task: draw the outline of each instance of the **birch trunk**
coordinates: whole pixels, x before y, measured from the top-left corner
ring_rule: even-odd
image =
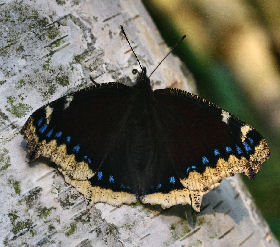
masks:
[[[140,205],[115,207],[101,203],[89,208],[81,195],[73,188],[65,183],[62,177],[46,159],[29,164],[26,160],[25,142],[18,132],[30,113],[49,101],[54,100],[68,92],[90,85],[89,75],[99,82],[118,81],[129,85],[135,79],[131,72],[133,68],[139,68],[126,42],[120,34],[119,24],[123,25],[143,65],[151,70],[168,50],[151,19],[140,1],[126,0],[89,0],[85,1],[75,0],[40,0],[6,1],[0,0],[0,132],[0,199],[2,203],[0,209],[0,246],[134,246],[279,246],[266,223],[260,215],[248,192],[238,176],[223,181],[222,185],[205,196],[203,200],[201,213],[197,214],[193,213],[189,206],[176,206],[166,210],[156,207]],[[153,76],[154,88],[177,87],[190,91],[195,91],[195,86],[189,72],[176,57],[170,55]]]

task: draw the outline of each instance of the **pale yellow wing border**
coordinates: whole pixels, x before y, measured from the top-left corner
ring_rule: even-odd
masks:
[[[253,174],[257,173],[261,167],[262,163],[269,158],[270,152],[266,142],[263,138],[254,149],[254,153],[250,155],[249,160],[244,157],[238,159],[235,155],[230,155],[228,160],[219,159],[215,168],[207,167],[203,173],[199,173],[195,171],[190,172],[188,178],[179,180],[185,188],[180,190],[174,190],[168,193],[157,193],[149,194],[140,198],[140,202],[154,205],[159,204],[163,208],[168,208],[174,205],[181,204],[183,205],[190,204],[194,210],[199,212],[203,196],[221,183],[222,179],[240,173],[245,173],[249,178]],[[98,202],[105,202],[115,206],[126,204],[137,203],[137,195],[126,192],[115,192],[109,189],[105,189],[97,186],[92,186],[88,180],[95,175],[86,162],[76,162],[74,154],[68,155],[65,144],[58,146],[55,139],[47,143],[44,139],[41,143],[36,133],[37,132],[31,116],[21,131],[26,140],[28,152],[35,152],[34,158],[42,156],[48,158],[56,164],[63,175],[66,182],[72,185],[90,201],[91,205]]]
[[[48,158],[53,162],[58,165],[58,169],[60,170],[64,177],[65,181],[75,187],[78,191],[84,195],[84,197],[90,201],[91,205],[98,202],[105,202],[115,206],[126,204],[136,203],[137,199],[135,195],[130,193],[124,192],[115,192],[109,189],[105,189],[97,186],[92,186],[88,180],[96,174],[89,168],[88,163],[82,162],[76,162],[74,154],[68,155],[65,144],[58,146],[56,140],[53,140],[47,143],[44,139],[41,143],[36,133],[36,129],[33,124],[33,119],[30,117],[22,130],[22,134],[23,134],[27,142],[27,146],[28,152],[35,152],[35,159],[41,156]]]
[[[143,197],[141,200],[143,203],[156,204],[160,204],[164,208],[168,208],[174,205],[180,204],[184,205],[190,203],[195,211],[199,212],[203,196],[215,187],[219,186],[223,178],[229,177],[234,175],[238,173],[243,173],[252,178],[252,174],[256,174],[261,168],[261,164],[269,158],[270,152],[266,141],[262,139],[259,144],[259,145],[254,148],[254,153],[250,155],[249,160],[244,157],[238,159],[235,155],[230,155],[227,161],[222,158],[219,159],[215,168],[207,167],[203,173],[199,173],[195,171],[190,172],[188,178],[179,180],[186,189],[180,190],[174,190],[166,194],[160,193],[149,194]]]

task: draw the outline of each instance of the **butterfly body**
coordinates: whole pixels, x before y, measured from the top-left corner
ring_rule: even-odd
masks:
[[[64,176],[66,181],[74,186],[92,202],[107,202],[114,205],[134,203],[139,200],[145,203],[160,204],[163,208],[178,204],[191,204],[194,209],[199,211],[203,195],[220,183],[223,178],[242,172],[250,177],[254,177],[263,162],[269,157],[269,150],[265,141],[257,131],[222,109],[199,97],[178,89],[162,89],[153,91],[145,68],[139,73],[135,86],[130,87],[117,83],[110,83],[93,86],[63,97],[35,111],[27,121],[21,132],[27,141],[29,154],[32,160],[42,156],[49,158],[55,163]]]

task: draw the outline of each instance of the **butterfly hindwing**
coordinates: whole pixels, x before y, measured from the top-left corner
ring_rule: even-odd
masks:
[[[256,130],[242,122],[224,110],[203,99],[186,92],[176,89],[165,89],[161,90],[156,90],[154,93],[156,99],[159,103],[162,112],[161,119],[169,133],[170,140],[168,144],[168,149],[176,165],[177,173],[184,185],[191,190],[198,190],[207,191],[211,188],[223,178],[229,176],[242,172],[251,177],[255,175],[260,168],[260,164],[269,157],[269,149],[264,139]],[[169,113],[170,117],[166,117]]]

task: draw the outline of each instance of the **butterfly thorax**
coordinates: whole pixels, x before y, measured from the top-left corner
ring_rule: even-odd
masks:
[[[147,76],[146,72],[146,68],[144,67],[141,72],[139,72],[137,77],[135,86],[133,87],[137,90],[137,94],[139,94],[143,97],[152,97],[152,91],[153,93],[151,86],[150,80]]]
[[[130,164],[128,168],[129,172],[137,181],[129,186],[138,194],[142,194],[147,188],[146,184],[152,179],[151,173],[147,171],[151,167],[154,162],[154,157],[156,150],[154,139],[156,134],[154,130],[155,127],[154,122],[154,111],[155,101],[152,88],[150,84],[150,80],[146,74],[146,70],[145,68],[137,75],[136,83],[133,87],[133,91],[127,112],[128,114],[126,120],[126,127],[124,131],[126,132],[126,151],[122,154],[126,153],[127,155],[126,163]]]

